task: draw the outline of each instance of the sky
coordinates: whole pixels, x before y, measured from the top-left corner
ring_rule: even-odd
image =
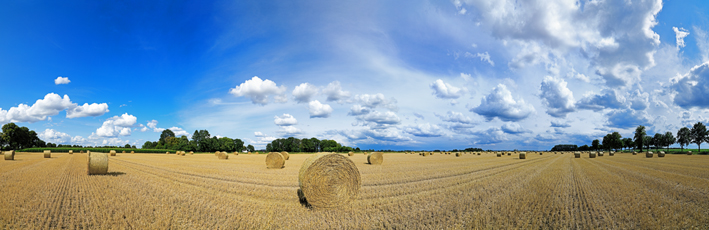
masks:
[[[544,0],[364,1],[2,1],[0,12],[0,125],[12,122],[36,131],[44,142],[78,145],[141,145],[146,141],[156,141],[164,128],[189,137],[197,130],[207,129],[213,136],[239,138],[259,149],[278,137],[331,139],[348,146],[366,149],[423,150],[464,148],[546,150],[557,144],[588,144],[614,131],[631,138],[637,125],[646,125],[648,135],[678,130],[709,119],[709,1],[612,0],[602,1]]]

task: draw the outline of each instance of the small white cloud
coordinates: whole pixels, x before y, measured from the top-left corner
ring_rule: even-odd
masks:
[[[466,93],[467,89],[463,87],[464,88],[459,88],[443,82],[441,79],[437,79],[437,80],[429,85],[432,90],[433,88],[434,92],[433,93],[436,97],[444,99],[456,99],[460,97]]]
[[[686,29],[682,28],[673,27],[673,29],[676,35],[676,46],[677,50],[685,46],[684,38],[688,36],[690,33]]]
[[[340,103],[342,103],[342,102],[350,97],[350,92],[348,91],[343,91],[342,89],[339,81],[334,81],[330,83],[329,83],[325,89],[323,89],[323,95],[324,93],[327,97],[326,101],[330,102],[333,101]]]
[[[548,108],[547,113],[554,117],[565,117],[569,113],[576,111],[575,105],[575,101],[572,93],[567,87],[567,83],[562,79],[554,78],[547,75],[542,82],[540,88],[540,94],[539,96],[542,101],[542,104]]]
[[[317,99],[313,101],[309,102],[309,106],[310,118],[325,118],[329,117],[333,110],[330,105],[320,103]]]
[[[600,111],[604,109],[619,109],[624,107],[625,98],[620,95],[618,95],[616,91],[611,89],[604,89],[600,94],[596,94],[588,95],[583,98],[576,104],[579,109],[586,109],[596,111]]]
[[[491,60],[491,57],[488,52],[472,54],[473,53],[466,52],[465,55],[465,57],[472,58],[480,58],[480,61],[484,61],[488,63],[492,66],[496,66],[495,65],[494,61]]]
[[[312,97],[316,95],[318,92],[318,88],[308,83],[303,83],[297,86],[296,86],[292,93],[297,103],[307,103],[311,101]]]
[[[253,104],[257,104],[264,105],[268,104],[268,95],[274,95],[274,100],[279,103],[287,102],[287,97],[285,96],[286,86],[277,86],[275,82],[267,79],[263,80],[256,76],[253,77],[253,78],[244,82],[234,88],[230,89],[229,93],[235,96],[240,97],[242,96],[250,98]]]
[[[70,83],[70,79],[69,81],[68,77],[62,77],[60,76],[58,77],[54,80],[55,84],[55,85],[66,84]]]
[[[387,108],[390,110],[397,110],[396,104],[396,100],[392,98],[391,100],[387,100],[381,92],[376,94],[366,94],[356,95],[354,98],[355,102],[356,102],[363,106],[368,108],[373,109],[377,107],[382,107]]]
[[[172,127],[167,129],[171,130],[174,133],[176,137],[186,136],[189,137],[189,133],[183,129],[178,127]]]
[[[274,119],[274,123],[279,126],[289,126],[296,125],[297,123],[297,121],[292,115],[288,114],[284,114],[281,116],[275,116]]]
[[[533,131],[526,129],[525,129],[522,127],[517,123],[505,123],[501,128],[502,131],[509,134],[515,134],[530,133]]]
[[[534,107],[520,98],[516,100],[513,98],[511,93],[504,84],[500,84],[488,95],[483,97],[479,106],[471,109],[471,111],[476,113],[484,117],[489,121],[496,117],[503,121],[518,121],[526,118],[535,111]]]
[[[71,141],[72,137],[68,134],[54,130],[55,129],[45,129],[42,133],[38,133],[38,137],[46,142],[61,144],[69,143]]]
[[[358,104],[356,104],[352,106],[350,112],[347,114],[353,116],[363,115],[369,113],[371,110],[368,108]]]
[[[473,124],[473,120],[469,117],[459,112],[452,111],[448,111],[446,114],[442,115],[435,113],[434,114],[442,120],[448,122],[458,123],[465,124]]]
[[[373,126],[392,125],[399,124],[401,120],[400,119],[394,112],[388,111],[384,113],[382,113],[378,111],[374,111],[370,113],[365,115],[358,116],[357,119],[364,122],[369,125]]]
[[[254,131],[254,136],[257,137],[267,137],[267,135],[266,135],[261,132],[257,132],[259,131],[255,132]]]
[[[434,124],[431,124],[428,123],[424,124],[410,125],[405,128],[404,127],[404,131],[415,136],[422,137],[438,137],[443,135],[443,133],[440,127]]]
[[[564,128],[570,127],[570,126],[567,122],[561,121],[551,121],[551,127]]]
[[[108,119],[96,130],[95,135],[102,137],[128,136],[132,133],[130,128],[136,123],[137,119],[135,116],[126,113],[120,116],[115,116]]]
[[[293,126],[281,126],[281,129],[278,131],[284,135],[282,136],[290,136],[295,135],[302,134],[302,131],[299,129]]]
[[[108,112],[109,112],[107,103],[91,103],[93,104],[84,103],[84,105],[80,106],[72,107],[74,108],[67,109],[67,118],[75,118],[93,116],[93,117],[100,116]]]

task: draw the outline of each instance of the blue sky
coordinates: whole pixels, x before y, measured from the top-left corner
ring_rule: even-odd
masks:
[[[709,36],[709,4],[705,1],[579,1],[551,0],[513,1],[458,0],[454,1],[303,1],[296,3],[289,1],[165,1],[93,2],[11,1],[0,3],[0,99],[0,124],[11,122],[36,130],[43,140],[55,143],[89,145],[137,145],[158,139],[161,130],[170,129],[179,134],[191,135],[197,129],[208,129],[212,135],[239,138],[261,149],[274,138],[291,136],[329,139],[366,149],[446,149],[476,147],[487,149],[548,149],[560,143],[588,144],[614,130],[629,138],[637,125],[647,125],[649,134],[677,130],[709,117]]]

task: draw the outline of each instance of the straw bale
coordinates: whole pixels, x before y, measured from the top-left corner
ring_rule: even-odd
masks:
[[[266,157],[266,164],[267,168],[272,169],[279,169],[284,168],[285,161],[285,157],[281,153],[275,152],[270,152]]]
[[[378,165],[382,164],[383,160],[383,153],[381,152],[371,152],[367,157],[367,161],[369,164],[376,165],[374,164]]]
[[[108,158],[107,154],[98,152],[93,152],[95,153],[89,153],[88,160],[88,169],[87,171],[88,175],[100,175],[107,174],[108,170]]]
[[[301,166],[299,173],[299,185],[301,193],[301,201],[305,202],[315,209],[330,209],[340,207],[348,204],[357,199],[361,185],[361,180],[359,171],[355,164],[348,158],[339,154],[332,154],[322,153],[308,157]]]
[[[44,157],[45,158],[51,158],[51,150],[45,150],[43,151]]]

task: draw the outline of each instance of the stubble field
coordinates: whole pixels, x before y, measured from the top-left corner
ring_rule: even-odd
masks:
[[[160,154],[119,154],[109,159],[109,175],[87,175],[87,154],[54,153],[48,160],[39,153],[17,153],[14,161],[0,161],[0,229],[45,229],[49,228],[90,229],[318,229],[326,228],[365,229],[393,228],[400,229],[507,229],[512,228],[581,229],[654,229],[658,228],[709,229],[709,156],[668,155],[663,158],[646,158],[643,154],[634,155],[623,153],[590,159],[586,153],[578,160],[571,154],[530,154],[523,160],[514,155],[498,157],[489,152],[479,155],[465,154],[461,156],[436,154],[427,156],[397,153],[385,154],[383,165],[366,165],[366,156],[360,153],[350,157],[359,169],[362,183],[358,199],[348,206],[334,210],[311,210],[300,204],[297,194],[299,168],[309,154],[292,154],[283,169],[266,169],[265,155],[230,155],[228,160],[219,160],[212,153],[181,156]]]

